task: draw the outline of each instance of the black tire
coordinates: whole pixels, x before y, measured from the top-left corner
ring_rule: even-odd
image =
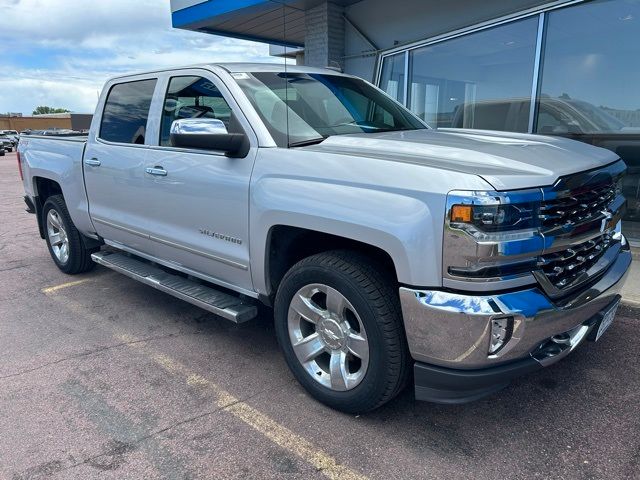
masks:
[[[82,235],[75,226],[72,221],[62,195],[54,195],[47,198],[42,210],[42,224],[44,225],[45,237],[50,254],[53,260],[60,270],[68,274],[77,274],[89,271],[95,267],[95,263],[91,259],[91,254],[97,250],[97,248],[90,249],[86,247],[84,239]],[[68,259],[63,262],[57,257],[53,250],[49,236],[47,232],[47,217],[50,210],[55,210],[61,220],[65,230],[68,241]]]
[[[314,255],[298,262],[287,272],[278,288],[274,309],[276,334],[288,365],[297,380],[317,400],[335,409],[349,413],[362,413],[378,408],[395,397],[406,385],[410,372],[410,359],[402,319],[397,286],[390,281],[391,273],[384,274],[384,269],[376,266],[372,259],[357,252],[339,250]],[[318,283],[324,284],[336,290],[351,303],[364,326],[369,344],[368,368],[359,384],[350,390],[336,391],[321,384],[312,377],[298,360],[293,348],[288,329],[288,314],[290,304],[295,294],[305,286]]]
[[[5,156],[5,151],[4,149],[0,149],[0,156]]]

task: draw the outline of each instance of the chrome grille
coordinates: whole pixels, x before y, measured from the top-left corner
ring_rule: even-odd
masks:
[[[616,197],[616,186],[615,182],[610,181],[603,184],[586,186],[578,190],[574,190],[560,195],[555,199],[543,201],[540,210],[540,219],[543,230],[547,230],[559,227],[572,226],[597,219]]]
[[[574,246],[565,250],[544,255],[540,257],[539,266],[549,281],[557,288],[561,290],[566,288],[571,285],[582,276],[586,274],[590,268],[594,266],[611,245],[613,241],[612,233],[607,233],[601,236]]]

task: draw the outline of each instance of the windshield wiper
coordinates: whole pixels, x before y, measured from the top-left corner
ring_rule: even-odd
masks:
[[[295,147],[300,147],[313,145],[318,144],[322,142],[327,138],[325,137],[318,137],[316,138],[310,139],[296,142],[292,142],[288,144],[289,149],[290,148]]]

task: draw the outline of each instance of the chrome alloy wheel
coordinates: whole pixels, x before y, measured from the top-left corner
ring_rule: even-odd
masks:
[[[364,379],[369,363],[369,345],[364,325],[355,309],[345,297],[335,289],[323,284],[310,284],[300,289],[292,298],[288,312],[288,332],[293,349],[302,366],[311,377],[324,386],[335,391],[345,391],[353,389]]]
[[[60,216],[56,210],[50,209],[47,215],[47,234],[53,252],[60,263],[65,264],[69,258],[69,242],[68,237]]]

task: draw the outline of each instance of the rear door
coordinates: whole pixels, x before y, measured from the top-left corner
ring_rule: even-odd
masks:
[[[102,111],[96,112],[84,158],[85,180],[91,218],[98,234],[109,241],[147,255],[153,255],[149,232],[149,225],[145,197],[148,193],[148,180],[145,175],[145,166],[147,153],[149,113],[158,79],[141,77],[113,83],[106,90],[106,98],[101,101]]]

